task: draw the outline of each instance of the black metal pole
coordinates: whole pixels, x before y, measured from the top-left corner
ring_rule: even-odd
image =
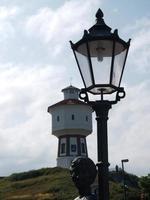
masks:
[[[122,162],[122,169],[123,177],[123,181],[124,195],[124,200],[128,199],[127,198],[126,187],[125,181],[125,177],[124,164],[123,159]]]
[[[107,126],[108,114],[109,110],[111,107],[111,102],[101,100],[103,101],[97,101],[93,104],[93,108],[96,113],[97,127],[97,135],[98,161],[98,165],[97,163],[98,169],[98,180],[99,200],[109,200],[109,174],[108,151],[108,147],[107,130]]]

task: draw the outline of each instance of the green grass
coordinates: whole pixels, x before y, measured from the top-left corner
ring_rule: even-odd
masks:
[[[56,167],[54,168],[45,168],[37,170],[32,170],[32,171],[14,174],[8,177],[2,178],[0,180],[0,200],[72,200],[79,195],[71,179],[70,174],[68,169],[64,169]],[[119,182],[120,178],[120,176],[118,179],[118,175],[114,174],[111,173],[110,182],[110,200],[123,200],[123,188],[121,182]],[[128,200],[138,200],[139,198],[139,189],[136,187],[129,187],[128,192]],[[137,177],[131,176],[129,174],[130,185],[136,185],[133,181],[135,182],[136,178]]]
[[[59,168],[52,168],[50,169],[46,168],[48,169],[37,170],[18,174],[14,174],[6,178],[0,180],[0,200],[7,200],[14,199],[29,200],[27,199],[34,200],[62,200],[64,199],[67,200],[73,199],[77,196],[77,192],[74,186],[70,177],[69,170],[67,170]]]

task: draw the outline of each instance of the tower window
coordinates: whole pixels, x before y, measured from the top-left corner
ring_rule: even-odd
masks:
[[[88,121],[88,116],[86,116],[86,121]]]
[[[61,145],[61,154],[67,153],[66,152],[66,145],[67,144],[63,143]]]
[[[60,117],[58,115],[57,117],[57,122],[61,121],[60,120]]]
[[[72,118],[73,121],[75,118],[74,114],[73,113],[71,118]]]
[[[71,152],[76,152],[76,146],[77,145],[73,144],[71,146]]]
[[[74,94],[74,90],[70,90],[70,94]]]

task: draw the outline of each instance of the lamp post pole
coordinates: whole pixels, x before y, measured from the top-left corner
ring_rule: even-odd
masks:
[[[128,199],[127,198],[126,184],[125,179],[125,175],[124,166],[124,162],[129,162],[129,160],[127,159],[123,159],[122,161],[121,159],[122,166],[123,180],[124,196],[124,200]]]
[[[107,125],[108,115],[110,108],[111,110],[112,105],[117,103],[120,99],[124,97],[125,96],[120,97],[118,96],[115,101],[113,101],[103,100],[103,95],[101,95],[101,100],[99,101],[89,101],[88,104],[91,105],[96,114],[97,128],[97,153],[98,161],[97,165],[98,169],[98,200],[109,200],[109,171],[108,152],[108,142]]]
[[[123,98],[125,97],[125,93],[124,90],[121,91],[117,93],[116,98],[117,99],[113,101],[103,100],[103,92],[101,95],[101,100],[97,101],[90,101],[89,102],[87,93],[85,93],[84,89],[81,89],[80,94],[80,98],[84,100],[86,102],[92,107],[96,114],[97,128],[97,153],[98,161],[97,165],[98,169],[98,200],[109,200],[109,171],[108,152],[108,141],[107,126],[108,114],[113,104],[115,104]],[[84,97],[81,96],[83,95]]]
[[[108,114],[109,110],[111,107],[111,105],[109,101],[96,101],[93,106],[93,110],[94,109],[96,113],[97,127],[97,145],[98,151],[97,149],[98,155],[98,165],[97,163],[98,169],[98,183],[99,199],[102,200],[108,200],[109,198],[109,173],[108,166],[109,168],[108,157],[108,143],[107,130],[107,126]]]

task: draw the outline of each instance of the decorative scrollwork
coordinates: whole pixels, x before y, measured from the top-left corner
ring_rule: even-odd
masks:
[[[124,89],[122,90],[117,92],[116,97],[116,101],[120,101],[121,99],[125,97],[126,93],[125,93]]]
[[[88,103],[89,101],[88,95],[86,91],[84,90],[86,89],[81,89],[79,94],[79,98],[83,100],[85,100],[83,101]]]

